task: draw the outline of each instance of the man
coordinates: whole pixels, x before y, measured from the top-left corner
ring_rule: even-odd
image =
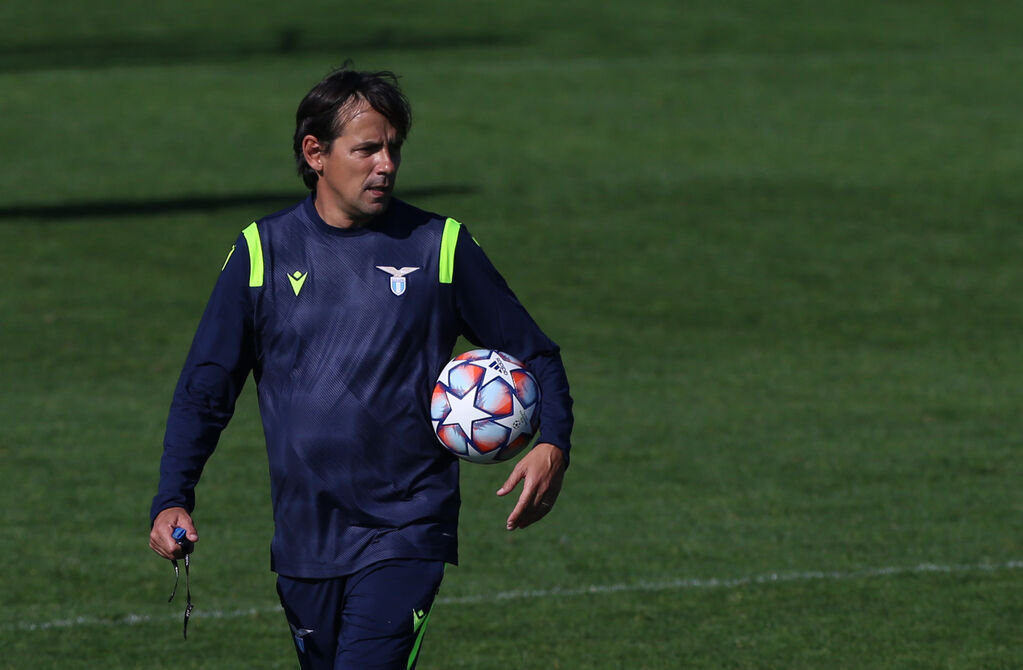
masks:
[[[461,334],[477,345],[508,352],[528,365],[542,386],[541,435],[496,493],[506,495],[523,485],[505,526],[510,530],[526,527],[546,515],[557,498],[568,462],[572,416],[568,384],[557,346],[542,333],[464,227],[452,219],[426,212],[391,197],[412,113],[391,72],[367,73],[344,68],[329,75],[310,91],[299,106],[293,147],[300,175],[312,193],[304,202],[255,222],[242,232],[226,261],[196,333],[174,395],[167,426],[158,492],[152,503],[150,547],[165,559],[181,558],[182,550],[172,537],[174,527],[184,528],[192,543],[199,539],[191,514],[195,505],[194,489],[250,371],[256,381],[269,458],[275,527],[270,564],[278,576],[278,590],[303,668],[413,668],[445,563],[457,563],[458,462],[435,441],[429,418],[429,390]],[[391,274],[379,267],[405,269],[404,291],[391,289]]]

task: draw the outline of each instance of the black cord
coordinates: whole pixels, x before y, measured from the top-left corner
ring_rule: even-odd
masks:
[[[194,607],[192,601],[190,591],[190,577],[189,573],[190,559],[190,555],[186,553],[184,560],[186,579],[186,605],[183,622],[183,638],[187,640],[187,629],[190,616]],[[178,586],[180,574],[179,568],[177,560],[171,559],[175,573],[175,581],[173,589],[168,602],[174,601]]]

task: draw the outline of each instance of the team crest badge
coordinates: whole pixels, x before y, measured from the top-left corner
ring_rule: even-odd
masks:
[[[407,280],[406,276],[421,268],[417,267],[407,267],[397,268],[390,266],[376,266],[376,268],[390,275],[390,289],[393,294],[397,296],[403,295],[407,288]]]

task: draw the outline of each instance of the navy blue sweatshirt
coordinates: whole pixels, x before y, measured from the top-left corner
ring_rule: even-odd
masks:
[[[286,576],[320,578],[346,575],[385,558],[423,558],[457,563],[458,461],[437,443],[430,424],[429,401],[432,386],[461,334],[477,346],[504,351],[525,362],[541,384],[541,440],[569,452],[572,418],[568,381],[556,345],[540,330],[463,225],[396,200],[365,228],[341,229],[329,226],[317,214],[312,196],[305,201],[254,223],[240,235],[217,282],[196,333],[174,394],[167,425],[158,492],[152,503],[151,517],[172,506],[195,509],[194,488],[234,410],[235,402],[250,372],[255,379],[269,460],[275,531],[271,549],[272,569]]]

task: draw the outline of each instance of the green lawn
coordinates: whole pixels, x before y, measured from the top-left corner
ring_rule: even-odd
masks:
[[[196,614],[182,642],[179,604],[167,605],[174,573],[146,547],[166,408],[192,333],[227,250],[247,223],[303,196],[289,153],[294,109],[309,86],[349,56],[358,67],[398,71],[416,115],[398,185],[404,198],[465,222],[540,323],[562,345],[576,400],[575,452],[562,498],[551,517],[524,532],[503,530],[511,502],[493,496],[510,466],[463,467],[462,566],[449,568],[419,669],[444,668],[1023,668],[1023,500],[1021,496],[1023,279],[1023,7],[998,2],[588,2],[446,3],[439,12],[407,1],[356,11],[320,1],[303,5],[237,3],[72,3],[61,0],[0,8],[6,36],[0,55],[0,380],[0,533],[6,548],[0,591],[0,668],[172,668],[296,668],[268,566],[271,525],[265,453],[250,386],[198,489],[201,542],[192,566]]]

